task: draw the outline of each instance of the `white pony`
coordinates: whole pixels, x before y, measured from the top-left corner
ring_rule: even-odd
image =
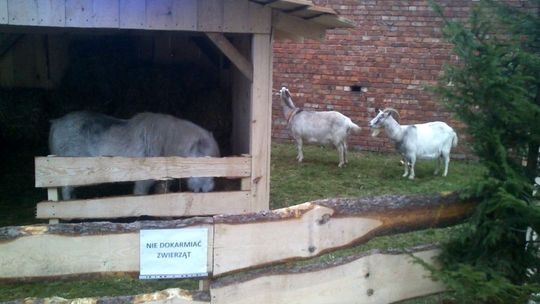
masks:
[[[52,121],[49,137],[49,148],[51,154],[59,156],[115,156],[138,157],[173,156],[192,157],[202,157],[206,156],[219,157],[220,153],[218,146],[212,134],[194,123],[176,118],[170,115],[153,113],[141,113],[127,120],[119,119],[97,113],[82,111],[80,112],[73,112]],[[214,187],[214,180],[210,177],[190,177],[187,183],[189,189],[195,192],[205,192],[212,191]],[[136,181],[133,193],[137,195],[147,194],[154,183],[154,180]],[[62,187],[62,196],[64,200],[73,198],[73,187]]]

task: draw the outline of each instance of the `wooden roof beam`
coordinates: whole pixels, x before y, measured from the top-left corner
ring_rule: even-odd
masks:
[[[217,48],[221,50],[226,57],[234,64],[245,77],[251,81],[253,81],[253,67],[252,63],[241,54],[236,48],[223,34],[219,33],[211,33],[207,32],[206,35],[214,44]]]
[[[323,40],[325,36],[326,27],[312,22],[309,22],[301,18],[291,16],[287,14],[275,11],[274,10],[272,18],[272,23],[277,32],[287,33],[287,38],[299,37],[303,37],[318,40]]]

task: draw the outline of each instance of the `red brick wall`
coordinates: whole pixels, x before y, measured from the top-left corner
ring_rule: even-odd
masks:
[[[348,146],[357,149],[375,151],[393,151],[393,147],[384,134],[371,138],[367,124],[374,115],[375,108],[392,107],[400,112],[403,124],[441,120],[456,128],[461,143],[453,151],[454,156],[462,157],[469,153],[461,124],[452,119],[450,113],[429,94],[423,86],[434,85],[444,63],[450,60],[449,50],[451,46],[443,41],[440,30],[441,20],[429,8],[428,1],[380,0],[320,0],[314,2],[320,5],[333,8],[342,16],[356,22],[357,27],[352,29],[341,29],[328,31],[325,40],[321,42],[307,40],[302,43],[295,43],[288,40],[275,42],[273,84],[275,90],[285,86],[289,87],[297,106],[315,110],[336,110],[346,115],[363,128],[361,134],[351,136]],[[277,140],[290,138],[281,109],[279,98],[273,97],[273,137]],[[448,14],[453,17],[466,17],[468,9],[475,1],[445,0],[439,2],[445,7]],[[350,91],[351,86],[359,86],[363,89],[359,92]]]

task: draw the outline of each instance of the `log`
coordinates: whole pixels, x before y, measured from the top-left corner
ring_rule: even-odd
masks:
[[[45,303],[72,304],[89,303],[112,304],[116,304],[120,303],[127,304],[138,304],[142,303],[163,304],[173,303],[178,304],[187,304],[210,303],[210,297],[209,292],[192,291],[174,288],[163,290],[152,293],[129,296],[107,297],[84,298],[70,299],[66,299],[58,297],[46,298],[41,299],[35,298],[29,298],[8,302],[14,304],[41,304]]]
[[[226,215],[170,221],[147,221],[128,223],[95,222],[91,223],[38,225],[0,228],[0,281],[13,281],[111,274],[123,274],[136,275],[139,270],[139,229],[183,228],[188,227],[207,227],[209,232],[208,245],[208,270],[210,277],[217,277],[234,272],[294,260],[311,258],[325,253],[365,242],[376,236],[388,235],[428,228],[444,227],[458,222],[468,216],[476,206],[475,200],[462,200],[457,193],[410,195],[393,195],[319,200],[282,209],[248,214]]]
[[[136,276],[139,272],[139,230],[144,229],[167,229],[203,227],[208,228],[208,243],[212,244],[213,231],[212,218],[191,218],[182,220],[164,221],[143,221],[131,223],[94,222],[75,224],[66,224],[38,225],[0,228],[0,282],[29,281],[35,281],[47,279],[66,279],[80,277],[97,277],[105,275],[119,275]],[[208,262],[208,269],[212,264],[212,255],[209,249]]]
[[[430,228],[444,227],[454,224],[467,217],[477,204],[474,200],[461,200],[458,193],[444,193],[440,194],[404,195],[390,195],[366,197],[325,199],[273,211],[236,215],[215,216],[214,262],[213,275],[217,276],[236,271],[269,264],[313,257],[329,251],[347,247],[366,242],[374,237]]]
[[[213,281],[210,288],[213,304],[229,303],[242,304],[254,303],[276,304],[285,303],[307,303],[311,304],[342,303],[391,303],[441,292],[445,290],[444,284],[430,279],[426,270],[420,265],[412,262],[411,254],[429,263],[433,263],[432,259],[439,251],[433,246],[422,246],[401,251],[391,250],[384,251],[376,250],[355,254],[324,263],[289,268],[281,267],[274,267],[261,271],[254,271],[226,276]]]

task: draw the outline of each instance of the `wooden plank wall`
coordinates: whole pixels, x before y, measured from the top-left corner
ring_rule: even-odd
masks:
[[[0,57],[0,85],[7,87],[27,87],[50,88],[55,86],[62,78],[67,66],[67,61],[68,41],[58,34],[45,35],[41,34],[11,34],[20,36],[15,44],[10,47],[7,52]]]
[[[232,110],[233,120],[231,140],[232,152],[237,155],[250,153],[250,137],[251,115],[251,82],[245,78],[239,70],[235,67],[232,72],[232,94]],[[251,59],[251,39],[247,36],[234,37],[233,41],[232,41],[238,51],[246,58]]]
[[[271,8],[244,0],[89,0],[0,0],[0,24],[57,27],[131,29],[196,31],[236,33],[270,33],[271,27]]]

